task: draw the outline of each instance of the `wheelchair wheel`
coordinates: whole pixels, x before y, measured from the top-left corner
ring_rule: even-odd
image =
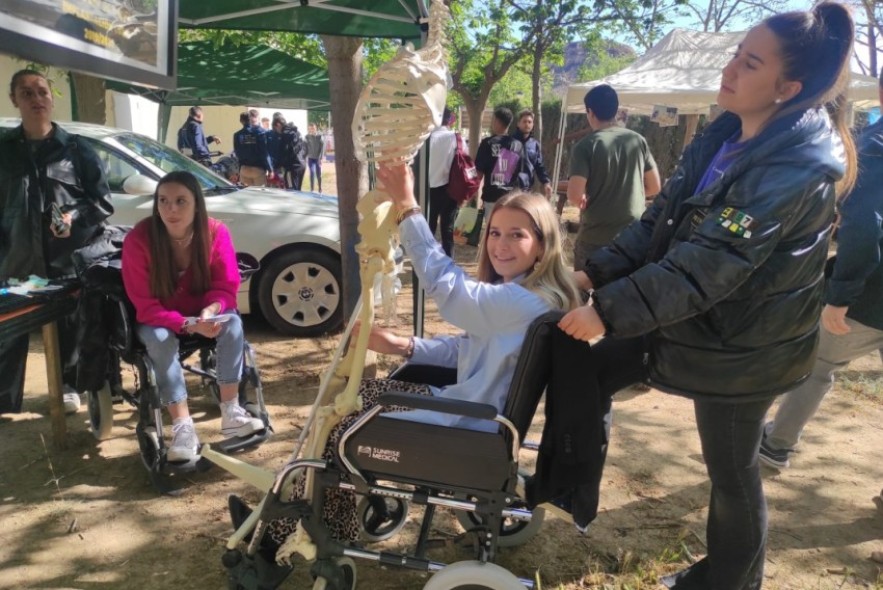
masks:
[[[461,561],[447,566],[434,574],[422,590],[524,590],[525,586],[509,571],[493,563],[484,563],[477,561]]]
[[[113,422],[113,405],[111,387],[109,382],[105,381],[101,389],[87,392],[87,403],[90,425],[90,429],[94,437],[98,440],[105,440],[109,438],[112,430]]]
[[[355,563],[353,559],[348,557],[340,557],[335,559],[335,564],[342,570],[344,586],[339,588],[336,587],[324,577],[320,576],[315,579],[311,590],[355,590],[357,581],[357,572]]]
[[[545,508],[537,507],[532,512],[532,518],[528,521],[504,518],[501,525],[497,543],[497,547],[513,547],[521,545],[527,542],[537,534],[542,526],[545,516]],[[466,511],[456,511],[456,517],[461,526],[468,531],[483,526],[483,520],[477,513]]]
[[[136,427],[136,433],[139,446],[140,456],[145,467],[149,471],[153,471],[157,468],[160,458],[160,442],[156,429],[152,426],[145,426],[140,422]]]
[[[361,534],[362,538],[369,542],[380,542],[393,536],[401,530],[407,519],[409,507],[407,500],[396,498],[390,498],[378,496],[365,496],[360,501],[357,507],[357,512],[362,529]]]

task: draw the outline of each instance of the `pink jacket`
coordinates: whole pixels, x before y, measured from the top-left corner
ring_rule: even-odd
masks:
[[[151,264],[149,218],[143,220],[127,235],[123,245],[122,272],[126,293],[136,309],[136,322],[143,324],[163,327],[180,334],[185,316],[197,316],[205,307],[214,302],[221,303],[221,312],[236,309],[236,294],[240,284],[240,278],[231,236],[226,226],[220,221],[210,218],[209,225],[211,240],[210,262],[211,286],[207,292],[200,294],[191,293],[192,270],[188,268],[178,279],[175,295],[161,300],[150,293],[149,270]]]

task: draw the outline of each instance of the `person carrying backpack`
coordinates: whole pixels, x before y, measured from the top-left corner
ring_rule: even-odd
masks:
[[[482,140],[479,145],[475,160],[475,164],[479,175],[483,180],[481,197],[484,207],[484,218],[489,219],[495,202],[504,195],[514,190],[529,190],[529,186],[524,186],[526,167],[523,143],[508,135],[508,130],[513,118],[512,111],[504,107],[500,107],[494,110],[491,126],[492,135]]]
[[[456,147],[456,135],[450,128],[454,121],[454,115],[450,109],[445,107],[442,117],[442,124],[429,135],[429,159],[428,170],[430,189],[430,197],[428,217],[430,231],[434,236],[440,218],[441,222],[441,243],[446,256],[453,257],[454,225],[460,204],[449,195],[448,188],[452,164]]]
[[[220,144],[220,138],[213,136],[206,136],[202,126],[204,115],[200,106],[194,106],[190,108],[188,118],[178,132],[177,147],[180,152],[207,167],[211,167],[211,155],[208,146],[209,142]]]
[[[271,156],[276,173],[284,180],[285,187],[301,191],[303,179],[306,169],[306,148],[304,140],[296,125],[287,122],[281,113],[274,113],[270,142],[271,148]]]

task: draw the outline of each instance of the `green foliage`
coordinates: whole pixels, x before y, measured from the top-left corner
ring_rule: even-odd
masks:
[[[596,80],[617,72],[634,62],[637,56],[633,54],[616,56],[611,54],[607,47],[607,43],[602,41],[601,43],[594,43],[587,47],[587,55],[592,55],[592,59],[587,59],[579,71],[577,79],[581,81],[589,81]]]
[[[391,60],[396,54],[401,46],[399,42],[389,39],[383,39],[369,38],[364,40],[363,49],[363,74],[366,80],[370,78],[379,68],[383,64]]]
[[[327,62],[318,36],[287,32],[208,29],[179,29],[179,42],[203,40],[212,41],[217,47],[226,43],[232,43],[237,46],[262,44],[284,52],[289,55],[318,66],[325,66]]]

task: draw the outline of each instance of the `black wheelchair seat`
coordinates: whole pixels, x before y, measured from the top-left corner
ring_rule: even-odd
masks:
[[[509,444],[496,432],[482,432],[460,428],[418,423],[385,416],[379,416],[369,422],[347,441],[345,448],[346,459],[358,470],[374,480],[393,480],[415,485],[446,488],[454,491],[478,489],[502,491],[513,474],[509,466],[510,457]]]
[[[495,408],[485,404],[404,393],[385,394],[379,398],[379,407],[399,405],[486,420],[491,426],[495,420],[498,425],[491,433],[456,427],[416,422],[381,414],[379,410],[356,422],[341,438],[339,457],[348,470],[360,473],[367,481],[392,480],[414,485],[458,491],[514,492],[518,449],[527,433],[550,374],[551,336],[564,313],[550,312],[536,319],[528,329],[503,412],[498,416]],[[434,386],[452,382],[451,370],[438,367],[410,367],[406,365],[390,375],[390,379],[417,382],[431,381]]]

